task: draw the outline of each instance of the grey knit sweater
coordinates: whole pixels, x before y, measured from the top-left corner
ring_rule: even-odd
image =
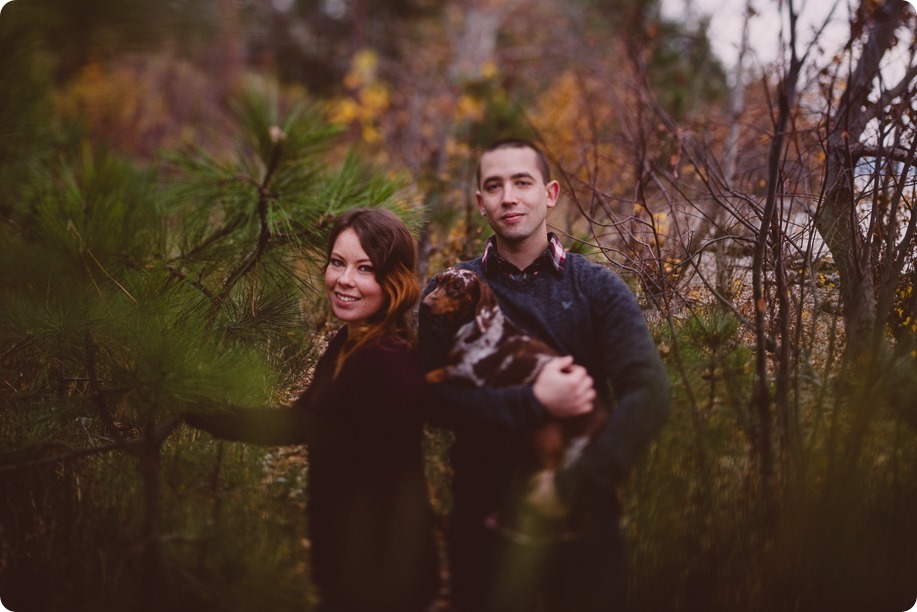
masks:
[[[669,409],[669,389],[666,372],[632,291],[616,274],[582,256],[568,253],[562,271],[556,270],[545,256],[537,274],[511,275],[491,268],[485,275],[481,257],[458,264],[481,275],[491,287],[507,317],[586,368],[596,382],[597,391],[613,401],[614,413],[577,463],[558,475],[556,481],[562,495],[570,502],[581,500],[615,507],[614,487],[628,472],[663,423]],[[428,417],[433,424],[453,430],[456,438],[452,450],[454,513],[474,522],[521,493],[523,475],[530,474],[535,462],[524,435],[546,418],[546,410],[536,399],[530,386],[497,389],[468,387],[459,382],[434,385]],[[445,363],[450,343],[448,330],[420,309],[420,347],[425,368],[433,369]]]

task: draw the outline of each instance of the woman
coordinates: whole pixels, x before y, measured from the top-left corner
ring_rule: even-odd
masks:
[[[432,513],[428,501],[421,446],[424,380],[414,345],[412,310],[420,295],[415,272],[416,245],[404,224],[391,212],[378,209],[355,209],[339,217],[330,234],[325,274],[326,293],[335,317],[344,322],[316,366],[311,385],[288,410],[238,410],[230,414],[193,418],[190,423],[221,438],[267,444],[309,443],[308,513],[312,544],[313,577],[321,593],[323,611],[419,611],[430,605],[436,586],[436,560],[432,535]]]

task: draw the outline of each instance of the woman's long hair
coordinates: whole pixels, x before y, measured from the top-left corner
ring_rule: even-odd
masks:
[[[379,312],[368,318],[364,325],[352,330],[339,356],[336,370],[336,374],[349,356],[372,340],[384,336],[393,336],[412,346],[415,340],[414,307],[420,296],[420,287],[415,271],[417,255],[416,244],[407,227],[393,212],[383,209],[360,208],[347,211],[336,219],[329,236],[325,269],[329,265],[331,252],[340,233],[348,228],[354,231],[373,265],[375,278],[382,288],[384,298],[382,307]]]

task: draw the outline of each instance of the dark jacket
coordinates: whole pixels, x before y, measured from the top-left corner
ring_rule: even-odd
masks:
[[[584,501],[610,524],[617,523],[616,485],[625,477],[666,418],[669,408],[669,389],[666,372],[633,293],[617,275],[579,255],[568,253],[561,271],[551,266],[547,257],[542,257],[542,269],[512,276],[490,265],[486,274],[480,257],[458,265],[480,274],[490,286],[508,318],[587,369],[595,382],[597,392],[613,402],[613,414],[578,462],[555,478],[562,496],[574,504]],[[517,504],[527,480],[537,465],[526,434],[548,417],[545,409],[536,399],[530,385],[495,389],[465,387],[459,382],[447,382],[434,387],[428,418],[435,424],[455,431],[455,442],[452,450],[454,505],[452,524],[458,528],[479,524],[490,512]],[[421,350],[427,370],[444,365],[450,343],[449,332],[421,308],[420,325]]]
[[[436,563],[433,544],[432,513],[428,501],[422,454],[422,410],[425,388],[417,353],[399,340],[388,336],[370,343],[349,357],[336,378],[333,371],[348,332],[343,328],[334,338],[317,364],[311,385],[289,409],[238,409],[234,413],[205,417],[203,427],[218,437],[264,444],[292,444],[305,442],[309,444],[308,510],[314,578],[330,610],[393,611],[423,610],[433,597],[436,580]]]

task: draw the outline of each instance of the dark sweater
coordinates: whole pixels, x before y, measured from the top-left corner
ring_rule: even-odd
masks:
[[[633,293],[617,275],[580,255],[567,253],[563,271],[557,271],[545,260],[537,275],[509,275],[495,269],[484,275],[481,257],[458,265],[484,276],[508,318],[585,367],[596,382],[597,392],[614,401],[614,413],[577,463],[557,476],[556,483],[567,501],[587,499],[601,506],[609,521],[617,521],[615,486],[625,477],[665,419],[669,409],[669,390],[666,373]],[[455,431],[452,459],[454,473],[455,521],[476,524],[495,509],[515,504],[524,489],[525,480],[537,465],[526,434],[548,416],[529,385],[498,389],[469,387],[455,381],[433,386],[434,399],[427,414],[432,423]],[[444,365],[450,342],[449,332],[421,309],[420,327],[421,349],[427,370]]]
[[[436,563],[433,546],[432,513],[428,501],[422,454],[422,409],[425,387],[416,351],[392,338],[382,338],[359,350],[348,358],[338,376],[334,377],[335,363],[346,338],[346,327],[337,334],[317,364],[312,383],[290,409],[237,409],[231,414],[211,415],[197,421],[217,437],[263,444],[309,443],[308,509],[314,579],[331,609],[347,611],[420,611],[431,601],[436,583]]]

